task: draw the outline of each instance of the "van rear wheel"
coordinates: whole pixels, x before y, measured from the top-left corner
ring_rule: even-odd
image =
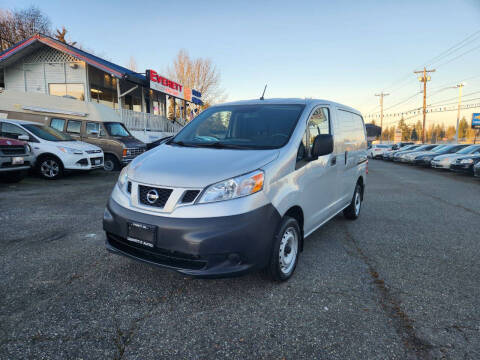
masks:
[[[274,239],[274,243],[272,247],[272,252],[270,258],[270,262],[267,268],[267,272],[272,279],[276,281],[287,281],[293,274],[297,264],[300,247],[301,233],[297,220],[290,217],[285,217],[283,220],[279,230]]]
[[[362,189],[361,185],[357,183],[354,194],[352,200],[350,204],[343,212],[344,215],[347,219],[354,220],[358,218],[360,214],[362,203]]]

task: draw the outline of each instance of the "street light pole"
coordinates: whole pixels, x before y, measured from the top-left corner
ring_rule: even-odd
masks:
[[[462,89],[465,85],[466,84],[462,83],[457,85],[454,87],[459,89],[458,107],[457,114],[456,132],[456,136],[455,138],[457,144],[459,140],[459,125],[460,117],[461,105]]]

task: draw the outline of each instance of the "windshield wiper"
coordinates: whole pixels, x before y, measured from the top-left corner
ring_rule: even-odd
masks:
[[[195,147],[196,145],[197,144],[186,143],[182,141],[170,141],[166,143],[170,145],[175,145],[187,147]]]
[[[222,149],[246,149],[247,147],[245,146],[232,144],[228,144],[219,142],[212,142],[208,143],[196,143],[193,145],[191,146],[206,147]]]

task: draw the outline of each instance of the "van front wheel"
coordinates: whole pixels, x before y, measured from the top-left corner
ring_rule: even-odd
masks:
[[[286,281],[291,277],[296,267],[298,260],[299,248],[301,232],[297,220],[290,217],[285,217],[283,220],[279,230],[275,237],[269,264],[267,270],[268,273],[271,278],[276,281]]]
[[[115,171],[119,170],[120,166],[120,165],[118,161],[114,155],[109,154],[105,154],[104,159],[104,170],[109,172],[111,171]]]
[[[343,212],[344,215],[347,219],[354,220],[358,218],[360,214],[362,203],[362,189],[360,184],[356,184],[355,191],[352,200],[350,204]]]

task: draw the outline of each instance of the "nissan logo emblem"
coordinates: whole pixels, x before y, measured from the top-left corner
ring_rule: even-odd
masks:
[[[148,191],[146,195],[146,200],[151,204],[155,203],[159,197],[157,190],[153,189],[149,191]]]

